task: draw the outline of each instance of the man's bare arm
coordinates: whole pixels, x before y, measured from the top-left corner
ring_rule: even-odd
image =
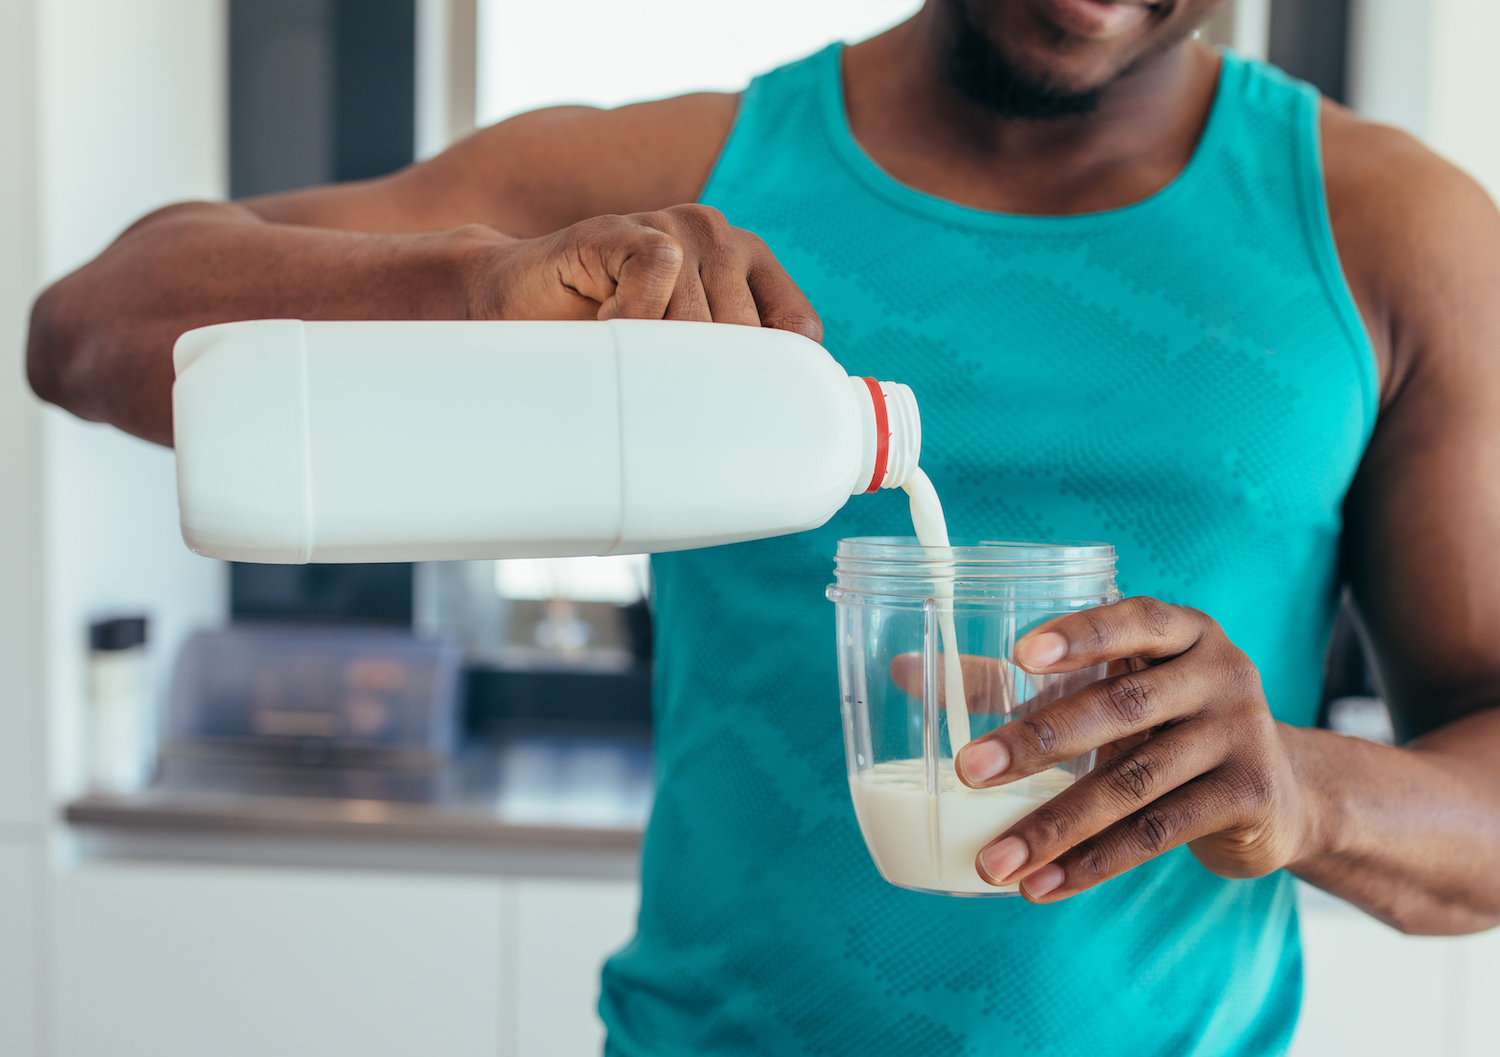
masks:
[[[687,204],[696,198],[733,119],[734,97],[699,95],[607,111],[573,108],[527,114],[477,134],[443,155],[383,179],[253,199],[239,204],[191,203],[163,209],[137,222],[98,258],[46,290],[34,308],[28,352],[28,372],[37,394],[83,417],[110,423],[156,442],[170,443],[171,346],[186,329],[218,322],[276,316],[315,319],[664,317],[775,326],[821,337],[816,314],[758,238],[728,226],[715,211]]]
[[[243,205],[270,222],[379,233],[422,233],[478,223],[519,238],[536,238],[595,216],[647,212],[696,201],[728,135],[737,110],[738,96],[719,93],[699,93],[605,111],[584,107],[560,107],[523,114],[476,133],[434,158],[378,180],[302,190],[244,200]]]
[[[1404,748],[1391,749],[1319,732],[1288,731],[1326,808],[1327,848],[1295,868],[1298,874],[1410,932],[1457,933],[1500,924],[1500,551],[1500,232],[1500,214],[1476,183],[1402,134],[1334,113],[1325,122],[1330,204],[1344,266],[1383,360],[1382,414],[1346,505],[1346,570],[1377,655],[1381,679]]]

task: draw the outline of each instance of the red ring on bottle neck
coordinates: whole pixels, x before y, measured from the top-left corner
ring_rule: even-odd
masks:
[[[875,419],[876,448],[874,470],[870,484],[865,491],[867,494],[877,492],[886,474],[888,461],[890,433],[888,411],[884,394],[877,380],[869,377],[863,378],[872,395]]]

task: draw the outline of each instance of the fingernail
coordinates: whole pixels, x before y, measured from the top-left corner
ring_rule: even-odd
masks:
[[[1024,866],[1028,857],[1028,849],[1023,839],[1017,836],[1010,836],[997,843],[982,850],[979,857],[981,872],[991,883],[1004,884],[1014,874]]]
[[[1003,773],[1010,761],[1008,751],[1002,743],[991,738],[970,743],[960,751],[957,761],[961,776],[971,785],[987,781]]]
[[[1048,864],[1038,870],[1022,882],[1021,886],[1027,894],[1035,898],[1041,898],[1054,891],[1063,883],[1065,877],[1063,869],[1055,864]]]
[[[1054,632],[1045,632],[1024,638],[1018,648],[1019,659],[1024,666],[1035,669],[1048,667],[1062,659],[1068,653],[1068,641],[1061,635]]]

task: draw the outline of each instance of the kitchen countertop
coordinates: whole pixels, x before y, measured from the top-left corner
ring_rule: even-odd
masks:
[[[446,869],[618,875],[633,872],[651,797],[649,744],[642,738],[527,736],[468,747],[449,767],[432,770],[376,770],[274,764],[203,754],[167,755],[152,786],[131,794],[89,793],[67,804],[63,813],[78,835],[83,853],[114,858],[172,858]]]

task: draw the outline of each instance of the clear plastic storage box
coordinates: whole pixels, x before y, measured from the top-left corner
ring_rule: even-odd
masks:
[[[462,649],[450,639],[422,639],[399,630],[286,626],[238,626],[193,634],[180,651],[173,677],[165,735],[167,749],[214,749],[274,759],[384,766],[432,766],[446,761],[457,747]]]

